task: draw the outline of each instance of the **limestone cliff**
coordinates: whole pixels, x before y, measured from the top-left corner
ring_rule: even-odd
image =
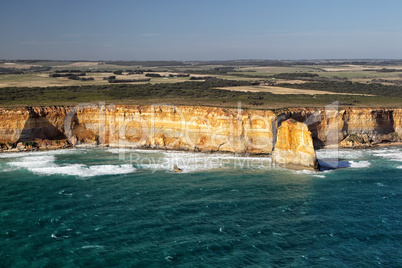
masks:
[[[303,169],[318,170],[319,167],[314,148],[311,134],[306,124],[296,121],[292,119],[288,119],[282,123],[278,129],[277,136],[277,140],[272,155],[272,161],[276,164],[283,167],[294,169]]]
[[[65,138],[64,131],[64,124],[66,115],[70,108],[60,107],[29,107],[27,108],[5,109],[0,109],[0,142],[12,142],[33,140],[38,138],[41,139],[48,139],[52,140]]]
[[[212,152],[216,151],[238,153],[263,154],[271,154],[276,140],[276,127],[286,120],[291,119],[305,123],[311,133],[315,148],[342,143],[345,146],[357,144],[348,142],[353,137],[358,137],[368,144],[402,141],[402,109],[379,109],[363,108],[341,109],[330,107],[323,109],[309,109],[299,108],[274,111],[225,109],[224,108],[162,105],[154,106],[114,106],[82,105],[75,107],[35,107],[8,109],[0,108],[0,144],[3,149],[14,147],[20,142],[35,141],[39,147],[48,148],[61,144],[67,146],[64,140],[68,139],[72,145],[99,145],[115,147],[154,148]]]
[[[402,109],[384,109],[362,108],[356,108],[340,109],[329,108],[325,109],[290,109],[277,111],[283,120],[291,118],[301,122],[305,122],[312,133],[313,140],[315,148],[318,148],[330,145],[337,145],[351,135],[358,135],[368,143],[376,144],[380,143],[395,142],[401,141],[402,137]]]
[[[270,111],[240,111],[233,109],[227,109],[206,107],[178,106],[170,106],[123,106],[96,108],[87,108],[78,110],[74,118],[71,122],[73,139],[73,143],[77,144],[84,143],[96,143],[116,147],[151,148],[186,150],[210,152],[217,151],[238,153],[269,154],[272,150],[273,139],[272,124],[275,120],[275,114]]]
[[[202,151],[207,152],[219,151],[224,152],[259,154],[270,154],[273,146],[273,137],[272,124],[275,120],[275,114],[271,111],[253,111],[207,107],[179,106],[162,105],[158,106],[111,106],[103,107],[87,105],[70,108],[58,107],[26,108],[22,109],[0,110],[0,142],[13,142],[33,140],[37,138],[50,140],[68,138],[73,145],[101,145],[117,147],[152,148]]]

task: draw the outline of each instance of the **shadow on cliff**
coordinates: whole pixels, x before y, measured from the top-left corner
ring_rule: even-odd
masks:
[[[18,141],[29,141],[37,139],[47,139],[51,140],[66,139],[65,134],[57,128],[45,117],[39,116],[36,112],[31,111],[28,118],[25,123]]]

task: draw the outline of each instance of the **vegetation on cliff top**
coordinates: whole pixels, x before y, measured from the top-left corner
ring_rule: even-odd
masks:
[[[84,102],[103,101],[116,104],[138,104],[167,103],[185,105],[200,105],[230,107],[236,107],[239,101],[244,108],[270,109],[274,108],[307,106],[314,107],[322,107],[334,101],[338,101],[345,106],[383,106],[394,107],[402,104],[402,98],[398,97],[378,96],[374,97],[364,96],[338,95],[275,95],[268,92],[240,92],[218,89],[220,87],[246,86],[253,84],[249,81],[215,80],[217,81],[149,84],[122,84],[75,86],[53,87],[35,87],[31,88],[25,87],[12,87],[0,89],[0,106],[29,105],[72,105]]]
[[[324,106],[334,101],[338,101],[344,106],[355,106],[402,107],[402,76],[399,72],[402,68],[402,62],[397,61],[301,61],[238,60],[236,61],[185,62],[175,61],[112,61],[108,62],[32,61],[0,61],[0,70],[5,70],[0,77],[0,106],[33,105],[73,105],[79,103],[101,101],[118,104],[140,104],[165,103],[189,105],[204,105],[228,107],[236,107],[239,101],[244,108],[264,109],[307,106],[311,107]],[[267,92],[262,86],[275,87],[273,93],[290,94],[287,88],[304,89],[306,94],[278,95]],[[341,95],[320,94],[316,90],[337,93]],[[237,86],[245,87],[242,93],[232,89]],[[362,94],[367,96],[358,96],[342,95],[347,93]],[[85,78],[77,76],[85,74]]]
[[[389,85],[385,85],[377,83],[364,84],[362,83],[346,81],[345,82],[327,81],[325,82],[320,82],[318,83],[314,82],[299,84],[291,84],[289,83],[283,84],[280,86],[300,89],[319,90],[340,93],[350,93],[363,94],[376,95],[390,97],[395,97],[402,98],[402,86]]]

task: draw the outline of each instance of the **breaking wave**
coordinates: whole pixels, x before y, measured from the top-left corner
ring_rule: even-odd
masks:
[[[82,177],[89,177],[107,175],[115,175],[132,173],[136,171],[136,168],[129,164],[117,165],[100,165],[88,166],[84,164],[66,164],[60,165],[55,163],[56,157],[53,155],[37,155],[33,156],[26,156],[21,158],[17,158],[16,160],[9,163],[8,164],[15,167],[22,168],[26,169],[33,173],[41,175],[66,175]]]

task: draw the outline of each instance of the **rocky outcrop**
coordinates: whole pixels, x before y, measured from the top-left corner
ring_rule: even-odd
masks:
[[[353,134],[351,134],[342,141],[339,143],[339,147],[344,148],[362,149],[366,148],[370,148],[375,147],[375,144],[372,142],[370,142],[367,135]]]
[[[313,140],[315,148],[321,148],[325,146],[336,146],[350,135],[358,135],[365,139],[367,143],[377,144],[381,143],[398,142],[402,140],[402,108],[392,109],[354,108],[338,109],[330,107],[325,109],[290,109],[277,111],[283,120],[291,118],[301,122],[305,122],[312,133]]]
[[[279,166],[294,169],[300,169],[319,170],[319,167],[314,148],[311,134],[306,124],[289,119],[281,123],[277,133],[277,140],[272,155],[272,162]]]

